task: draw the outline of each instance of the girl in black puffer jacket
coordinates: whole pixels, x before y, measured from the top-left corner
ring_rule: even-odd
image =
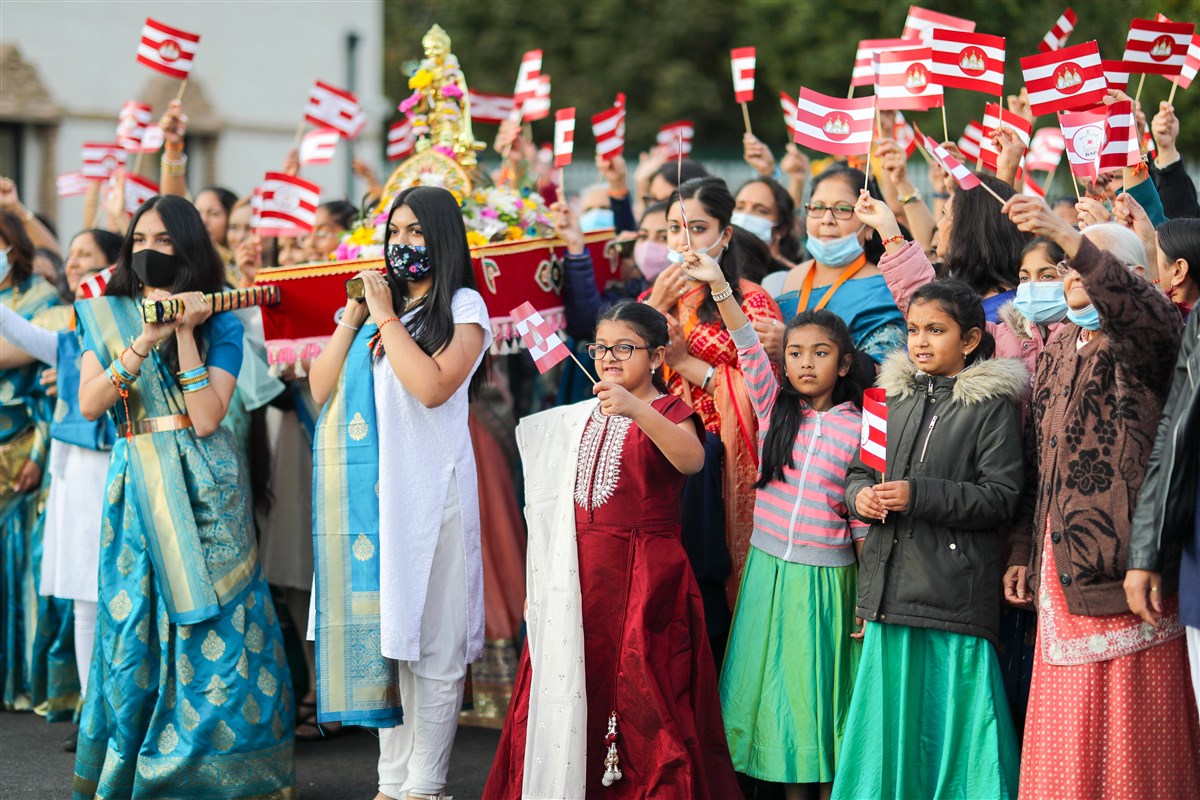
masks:
[[[907,312],[908,354],[894,353],[884,364],[877,384],[887,390],[887,470],[883,477],[857,459],[847,474],[846,503],[864,520],[872,522],[860,560],[858,614],[869,622],[834,786],[834,798],[984,797],[1015,798],[1020,759],[994,644],[998,631],[1003,540],[1002,528],[1014,516],[1023,481],[1019,401],[1028,385],[1028,373],[1017,360],[990,358],[994,350],[980,298],[960,281],[941,281],[922,286],[913,296]]]

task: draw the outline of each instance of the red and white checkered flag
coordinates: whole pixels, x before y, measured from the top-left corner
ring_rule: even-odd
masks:
[[[200,39],[199,35],[166,25],[151,18],[147,18],[143,28],[137,52],[136,60],[147,67],[177,79],[186,79],[189,75]]]
[[[1058,50],[1065,46],[1067,41],[1077,22],[1077,16],[1069,6],[1039,43],[1039,50],[1044,53]]]
[[[81,171],[84,176],[93,179],[107,179],[117,167],[126,164],[126,153],[120,143],[84,143],[82,151],[82,167]]]
[[[319,186],[294,176],[276,172],[267,172],[261,187],[260,235],[271,236],[290,236],[310,231],[314,228],[316,211],[319,204]]]
[[[870,388],[864,391],[863,402],[860,458],[865,466],[878,471],[882,474],[886,472],[887,430],[887,405],[886,390],[881,388]]]
[[[561,168],[571,164],[573,153],[575,126],[575,107],[558,110],[555,115],[554,146],[554,160],[553,164],[555,168]]]
[[[354,139],[361,133],[366,123],[366,115],[357,98],[353,93],[319,80],[314,84],[305,107],[305,120],[319,128],[332,128],[345,138]]]
[[[552,327],[528,301],[509,312],[523,341],[533,358],[540,373],[544,373],[571,355],[570,351]]]
[[[331,162],[335,154],[337,144],[341,137],[340,132],[331,128],[320,128],[304,135],[299,150],[299,161],[301,166],[326,164]]]
[[[753,100],[755,84],[756,51],[754,47],[734,48],[731,52],[731,64],[735,101],[739,103],[747,103]]]
[[[389,126],[388,133],[386,155],[388,161],[395,161],[406,157],[412,153],[415,147],[416,141],[411,120],[404,118],[393,123]]]
[[[606,160],[622,155],[625,135],[626,98],[624,93],[618,93],[613,107],[592,117],[592,130],[596,145],[597,155]]]

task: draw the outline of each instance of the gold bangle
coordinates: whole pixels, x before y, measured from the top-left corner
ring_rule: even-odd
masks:
[[[164,152],[164,154],[160,162],[160,168],[162,176],[167,177],[185,177],[186,175],[188,158],[186,154],[180,156],[179,160],[169,160]]]

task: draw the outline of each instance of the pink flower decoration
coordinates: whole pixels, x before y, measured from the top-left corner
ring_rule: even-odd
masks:
[[[484,207],[480,209],[480,216],[487,219],[499,219],[499,214],[495,209],[488,207]]]
[[[448,157],[453,158],[454,154],[453,148],[448,147],[440,145],[436,145],[433,149],[438,152]]]
[[[419,91],[414,91],[414,93],[400,103],[398,107],[400,111],[406,114],[421,101],[422,97]]]
[[[373,221],[373,227],[377,228],[381,226],[386,224],[388,217],[388,212],[384,211],[377,215]]]
[[[360,245],[350,244],[346,242],[341,242],[335,250],[335,260],[353,260],[357,258],[362,249]]]
[[[442,95],[447,98],[461,98],[463,95],[461,90],[456,84],[448,84],[442,87],[441,92]]]

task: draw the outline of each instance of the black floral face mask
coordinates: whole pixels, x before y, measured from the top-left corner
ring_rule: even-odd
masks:
[[[389,271],[394,278],[410,282],[421,280],[430,274],[432,267],[426,247],[422,246],[402,244],[388,244],[386,250],[386,260]]]

